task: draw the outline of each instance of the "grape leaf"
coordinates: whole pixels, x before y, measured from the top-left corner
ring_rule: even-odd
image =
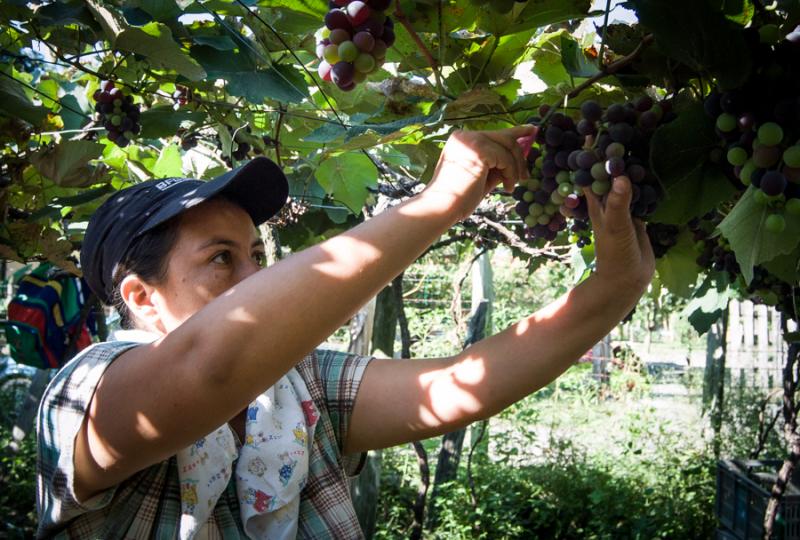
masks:
[[[561,34],[561,60],[567,72],[574,77],[579,77],[588,78],[598,73],[598,69],[595,63],[587,57],[579,43],[565,34]]]
[[[97,179],[91,170],[87,167],[89,161],[100,157],[105,147],[101,144],[89,141],[77,140],[66,140],[56,145],[43,147],[31,156],[31,162],[40,173],[58,185],[73,187],[86,186],[96,183]]]
[[[186,110],[174,110],[172,106],[161,106],[148,109],[141,114],[140,123],[142,127],[141,137],[145,139],[153,139],[170,136],[174,135],[180,126],[185,123],[196,123],[201,122],[207,117],[203,112]]]
[[[779,255],[791,253],[800,242],[800,217],[786,213],[786,229],[782,234],[777,234],[767,231],[764,225],[766,219],[771,213],[768,207],[757,203],[754,198],[755,188],[751,187],[742,197],[733,209],[719,225],[719,229],[728,241],[742,270],[742,274],[748,284],[753,280],[753,266],[772,260]]]
[[[790,253],[779,255],[770,261],[764,262],[761,266],[773,275],[786,282],[792,284],[797,283],[797,277],[800,272],[800,248],[797,248]]]
[[[683,63],[696,72],[707,73],[716,78],[720,86],[726,89],[739,87],[749,75],[752,59],[742,31],[727,19],[721,11],[713,7],[710,2],[698,2],[694,0],[629,0],[629,4],[636,12],[641,24],[652,30],[658,47],[661,52]]]
[[[171,31],[166,25],[155,21],[141,27],[132,27],[124,30],[116,36],[115,43],[116,47],[146,56],[151,63],[174,70],[188,79],[194,81],[206,79],[206,72],[192,57],[182,51],[178,43],[173,39]]]
[[[308,95],[308,86],[304,78],[295,68],[288,66],[280,66],[276,65],[266,70],[234,73],[227,74],[228,83],[227,89],[230,94],[236,96],[241,96],[253,103],[261,103],[268,98],[283,102],[298,103],[303,101]]]
[[[177,144],[170,144],[163,148],[152,170],[154,178],[178,177],[182,177],[182,161],[180,151]]]
[[[709,151],[718,145],[718,139],[713,127],[713,123],[705,114],[701,104],[696,104],[680,113],[677,119],[660,127],[653,136],[651,143],[651,168],[660,181],[665,191],[665,197],[652,217],[654,222],[682,225],[692,218],[703,214],[732,197],[737,191],[717,166],[709,162]]]
[[[0,78],[0,113],[12,117],[18,117],[36,126],[42,123],[47,116],[47,110],[42,107],[36,106],[28,99],[23,90],[23,86],[14,79],[10,79],[11,75],[6,76],[5,70]]]
[[[656,267],[661,281],[671,293],[681,297],[687,298],[691,296],[699,274],[700,268],[696,263],[697,256],[689,232],[685,231],[678,237],[678,243],[674,246],[662,257],[656,261]]]
[[[371,160],[362,153],[344,153],[324,159],[315,173],[317,181],[335,200],[349,208],[352,213],[357,215],[361,213],[361,209],[368,195],[368,186],[376,186],[378,172]]]
[[[697,290],[693,297],[683,310],[684,314],[688,316],[688,320],[700,335],[707,332],[710,328],[720,317],[733,295],[733,293],[725,279],[718,279],[714,276],[708,276]]]

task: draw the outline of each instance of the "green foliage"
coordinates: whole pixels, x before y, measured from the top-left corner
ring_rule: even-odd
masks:
[[[7,412],[17,410],[19,394],[5,390],[0,393],[0,443],[0,509],[0,537],[14,539],[33,538],[36,528],[35,492],[36,488],[36,443],[35,436],[30,436],[23,440],[18,451],[12,454],[8,444],[12,441],[10,423],[7,417]]]

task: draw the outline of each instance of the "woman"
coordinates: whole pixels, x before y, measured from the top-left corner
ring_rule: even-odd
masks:
[[[616,179],[604,205],[587,192],[596,241],[597,267],[593,275],[550,306],[452,357],[412,361],[376,360],[314,349],[456,222],[469,215],[484,197],[501,182],[509,191],[528,171],[516,139],[534,134],[532,125],[497,131],[455,133],[448,139],[431,182],[422,193],[338,236],[262,269],[264,254],[255,226],[276,212],[286,198],[286,181],[279,169],[263,157],[212,182],[170,180],[143,184],[116,194],[100,208],[88,227],[81,263],[91,288],[108,302],[114,302],[133,326],[149,337],[134,341],[99,344],[70,362],[48,387],[39,416],[39,536],[123,538],[175,537],[232,538],[351,538],[361,536],[348,494],[345,474],[357,470],[359,453],[445,433],[493,414],[552,381],[630,312],[653,275],[653,256],[642,224],[629,217],[631,189],[627,179]]]

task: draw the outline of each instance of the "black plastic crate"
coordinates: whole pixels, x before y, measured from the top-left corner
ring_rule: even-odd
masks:
[[[734,540],[762,540],[764,531],[763,524],[764,515],[770,495],[770,491],[782,462],[778,460],[723,460],[718,463],[717,476],[716,514],[722,526],[716,537]],[[780,540],[800,540],[800,475],[800,471],[796,471],[789,484],[779,507],[773,538]]]

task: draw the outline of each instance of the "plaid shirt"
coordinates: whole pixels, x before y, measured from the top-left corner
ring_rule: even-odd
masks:
[[[104,371],[118,355],[139,344],[122,342],[108,342],[95,345],[85,350],[61,369],[49,385],[41,402],[38,416],[37,507],[40,522],[37,537],[121,539],[148,538],[177,539],[181,510],[179,478],[175,456],[147,468],[81,504],[75,499],[74,486],[73,447],[90,399]],[[331,538],[363,538],[349,494],[347,477],[358,473],[366,455],[343,456],[341,450],[361,378],[370,358],[340,352],[318,350],[296,366],[320,412],[310,459],[308,484],[301,493],[298,538],[316,539]],[[207,527],[211,539],[247,539],[242,527],[233,477],[214,508]]]

